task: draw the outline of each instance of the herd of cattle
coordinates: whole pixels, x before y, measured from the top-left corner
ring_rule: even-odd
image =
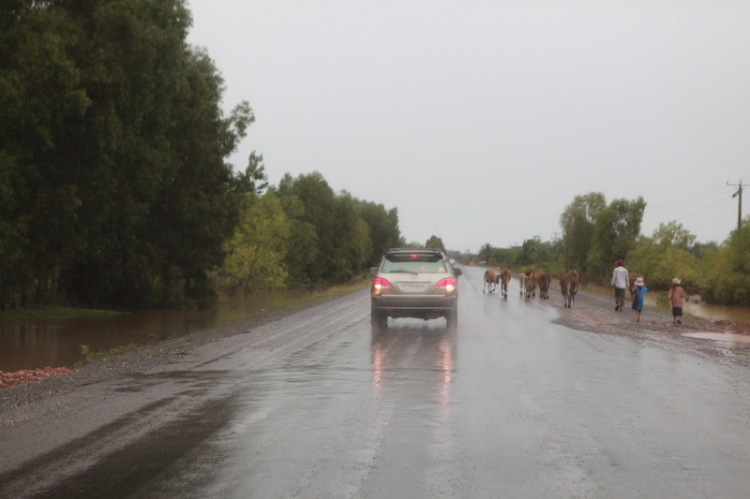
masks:
[[[519,274],[520,291],[520,295],[527,298],[535,297],[537,288],[539,289],[539,297],[542,299],[549,299],[549,288],[551,281],[551,277],[545,272],[536,272],[533,268]],[[498,284],[501,284],[501,293],[503,297],[507,299],[508,293],[508,283],[511,278],[511,273],[510,269],[503,267],[499,273],[491,269],[487,269],[484,274],[484,286],[483,293],[491,293],[495,291]],[[579,280],[579,274],[575,269],[564,274],[560,279],[561,294],[564,300],[564,307],[570,308],[575,299],[578,288]]]

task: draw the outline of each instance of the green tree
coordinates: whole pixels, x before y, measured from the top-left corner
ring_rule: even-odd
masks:
[[[516,246],[508,248],[493,248],[490,259],[490,264],[494,266],[501,266],[511,268],[519,267],[522,265],[523,257],[522,255],[523,251],[522,247]]]
[[[313,266],[318,254],[318,240],[315,226],[304,218],[305,206],[297,196],[288,192],[282,195],[279,191],[279,196],[290,227],[290,236],[287,244],[288,248],[285,259],[285,264],[288,271],[290,284],[309,284],[313,279],[308,273],[308,269]],[[287,174],[282,182],[292,182],[291,177]]]
[[[224,82],[206,53],[190,49],[185,40],[192,19],[182,0],[124,0],[103,2],[83,0],[75,2],[4,2],[0,8],[3,28],[0,38],[0,103],[3,109],[0,126],[0,193],[4,225],[0,273],[5,295],[53,287],[71,304],[139,306],[204,300],[212,294],[206,273],[223,260],[222,246],[237,221],[240,196],[231,166],[224,162],[254,119],[248,104],[243,102],[226,118],[220,108]]]
[[[303,275],[311,282],[344,282],[360,272],[368,266],[372,251],[372,246],[366,224],[359,215],[358,204],[347,192],[337,197],[319,171],[293,178],[287,173],[281,180],[278,190],[282,197],[293,196],[302,206],[297,212],[298,222],[305,228],[314,228],[314,237],[308,232],[309,239],[314,239],[317,247],[315,254],[305,261]]]
[[[637,272],[645,275],[650,289],[668,289],[674,277],[680,277],[685,288],[694,288],[698,277],[697,271],[698,259],[690,250],[696,237],[678,223],[673,221],[666,224],[660,224],[659,228],[655,230],[651,238],[643,237],[639,239],[634,247],[628,254],[628,267],[631,272]]]
[[[240,288],[246,293],[258,290],[281,289],[286,286],[288,275],[284,262],[291,233],[289,224],[281,202],[273,192],[269,192],[258,198],[252,192],[245,195],[245,206],[241,213],[240,222],[233,235],[225,244],[227,255],[220,277],[224,285]]]
[[[372,245],[372,250],[368,260],[371,267],[378,264],[383,254],[389,249],[395,247],[399,247],[399,242],[401,235],[398,226],[398,213],[396,208],[387,211],[383,204],[378,204],[371,202],[359,201],[359,212],[361,217],[367,224],[369,231],[369,235]]]
[[[675,247],[687,251],[691,251],[697,237],[692,234],[679,223],[675,221],[671,221],[666,224],[660,224],[658,229],[654,232],[652,237],[657,244],[664,248]]]
[[[335,235],[334,246],[341,251],[341,255],[337,255],[339,259],[338,263],[330,274],[328,278],[336,282],[345,282],[364,271],[369,265],[373,246],[370,236],[369,226],[360,216],[360,203],[347,192],[343,192],[335,198],[336,214],[336,225],[338,229]]]
[[[422,244],[416,241],[413,241],[407,242],[405,238],[402,236],[399,241],[399,243],[396,247],[405,248],[412,248],[416,249],[423,248]]]
[[[574,268],[586,273],[587,267],[587,257],[594,234],[595,221],[600,210],[606,207],[606,201],[603,194],[593,192],[588,194],[575,196],[573,202],[565,208],[560,218],[560,224],[563,231],[563,237],[565,261],[565,270]]]
[[[316,250],[310,259],[305,259],[305,267],[299,270],[303,273],[295,277],[300,278],[304,274],[304,281],[315,282],[323,280],[328,276],[333,264],[333,255],[331,255],[333,239],[328,232],[336,230],[333,216],[335,195],[320,173],[316,172],[306,175],[299,175],[296,179],[287,174],[282,179],[279,184],[279,192],[281,196],[286,197],[292,196],[299,204],[295,213],[301,225],[313,231],[307,242],[314,240]]]
[[[493,246],[489,243],[485,243],[480,249],[478,255],[478,260],[481,262],[485,262],[490,263],[493,253]]]
[[[424,248],[430,248],[439,249],[445,252],[445,247],[443,242],[441,238],[437,236],[433,235],[426,241]]]
[[[543,265],[545,263],[549,261],[549,252],[547,248],[545,248],[540,238],[537,236],[531,239],[524,240],[521,247],[519,263],[522,266],[534,266],[539,270]]]
[[[750,218],[744,218],[741,227],[732,231],[729,238],[715,251],[707,251],[704,265],[707,269],[701,280],[701,292],[709,301],[727,305],[750,306]]]
[[[608,206],[601,209],[597,212],[591,244],[586,258],[586,268],[590,279],[600,282],[608,282],[614,262],[618,258],[624,258],[635,244],[640,234],[640,228],[646,204],[641,196],[635,200],[615,199]]]
[[[250,155],[248,161],[248,165],[243,173],[238,175],[236,181],[236,190],[243,193],[249,192],[261,197],[269,186],[268,178],[265,171],[265,167],[262,163],[263,161],[263,155],[257,155],[254,150]]]
[[[33,2],[8,0],[0,6],[0,148],[0,306],[4,306],[12,294],[20,296],[22,304],[35,279],[46,285],[61,259],[64,246],[77,236],[73,225],[77,210],[76,188],[67,181],[64,174],[50,167],[45,160],[59,147],[69,146],[61,140],[71,120],[80,120],[92,102],[81,85],[81,72],[70,54],[79,42],[77,29],[64,10],[37,5]]]
[[[181,158],[167,177],[162,177],[143,239],[151,242],[153,249],[148,248],[144,251],[152,262],[158,262],[161,267],[156,273],[160,280],[177,279],[181,284],[185,297],[191,300],[204,300],[212,294],[208,272],[222,264],[224,257],[223,244],[232,234],[238,219],[242,193],[236,189],[237,181],[230,165],[224,161],[236,148],[248,124],[254,121],[252,111],[244,101],[226,119],[217,104],[221,99],[223,83],[212,61],[202,52],[191,52],[182,73],[187,90],[175,107],[176,128],[168,129],[174,157]]]

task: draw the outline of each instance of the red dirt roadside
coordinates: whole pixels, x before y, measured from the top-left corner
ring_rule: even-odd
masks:
[[[12,386],[20,385],[45,379],[51,377],[72,372],[71,369],[64,367],[45,367],[45,368],[22,370],[8,373],[0,371],[0,389]]]

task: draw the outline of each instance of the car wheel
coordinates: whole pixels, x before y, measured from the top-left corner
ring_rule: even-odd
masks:
[[[458,313],[457,308],[454,308],[454,309],[448,312],[446,316],[447,323],[447,327],[451,329],[455,329],[457,327],[458,319]]]
[[[380,330],[387,329],[387,316],[379,310],[373,308],[371,311],[371,325],[373,329]]]

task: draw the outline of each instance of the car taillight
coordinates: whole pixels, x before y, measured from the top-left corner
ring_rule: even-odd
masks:
[[[371,288],[371,295],[377,295],[392,290],[392,286],[389,281],[383,278],[379,277],[374,277]]]
[[[454,292],[457,288],[457,280],[452,277],[447,278],[443,278],[437,283],[435,287],[439,289],[443,289],[449,292]]]

